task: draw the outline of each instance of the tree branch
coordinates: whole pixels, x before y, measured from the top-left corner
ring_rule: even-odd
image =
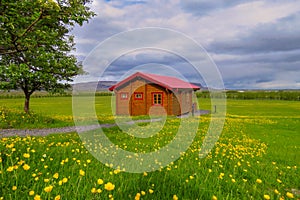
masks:
[[[14,39],[13,42],[14,43],[20,38],[24,37],[30,30],[30,29],[42,19],[44,11],[43,13],[43,9],[42,11],[41,9],[39,17],[30,24],[22,34]]]

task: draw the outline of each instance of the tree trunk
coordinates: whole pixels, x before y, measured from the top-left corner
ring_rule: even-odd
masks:
[[[25,94],[25,101],[24,106],[24,110],[27,114],[29,112],[29,108],[30,96],[29,94]]]

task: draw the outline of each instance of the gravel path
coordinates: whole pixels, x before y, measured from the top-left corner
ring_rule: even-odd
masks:
[[[108,128],[113,127],[118,125],[116,124],[95,124],[97,125],[77,126],[62,127],[56,128],[52,128],[32,129],[0,129],[0,138],[6,137],[17,136],[46,136],[50,134],[58,133],[62,133],[77,132],[75,131],[82,132],[101,128]],[[151,118],[150,120],[139,120],[126,122],[126,124],[132,125],[132,124],[136,123],[147,122],[151,122]],[[159,121],[161,121],[161,118],[157,119],[153,119],[152,122]]]
[[[52,128],[34,129],[0,129],[0,138],[6,137],[17,136],[45,136],[50,134],[59,133],[66,133],[79,131],[80,132],[92,130],[100,128],[99,126],[101,126],[101,128],[108,128],[113,127],[118,125],[116,124],[104,124],[98,125],[99,124],[95,125],[79,126],[77,127],[73,126],[56,128]],[[135,123],[147,122],[151,122],[160,121],[163,119],[160,118],[156,119],[150,119],[131,121],[125,123],[131,125]],[[194,113],[195,116],[197,116],[210,113],[210,111],[204,110],[199,110]],[[177,117],[179,118],[183,118],[191,116],[191,114],[189,113]]]

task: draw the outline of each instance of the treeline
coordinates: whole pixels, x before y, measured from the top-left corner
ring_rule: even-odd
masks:
[[[300,101],[300,90],[293,90],[273,91],[237,91],[229,90],[231,91],[226,91],[226,95],[227,99],[245,99],[252,100],[250,99],[261,100],[265,99],[268,100],[283,100]],[[200,98],[211,98],[212,94],[208,91],[203,91],[195,93],[197,94],[195,95]],[[217,93],[212,97],[217,98],[223,96]]]
[[[72,95],[73,95],[71,91],[66,91],[65,93],[59,94],[53,94],[46,92],[40,91],[42,92],[36,92],[32,94],[31,98],[37,98],[54,97],[72,97]],[[20,98],[24,98],[24,96],[23,92],[19,91],[14,91],[12,92],[0,92],[0,99],[11,99]],[[98,96],[112,96],[112,94],[111,92],[107,92],[103,91],[104,92],[97,92],[93,95]],[[91,93],[86,93],[86,95],[91,95]],[[84,94],[80,94],[81,96]]]
[[[231,91],[226,91],[226,95],[227,99],[251,99],[264,100],[262,99],[271,100],[283,100],[300,101],[300,90],[294,90],[272,91],[265,91],[261,90],[255,91],[239,91],[229,90]],[[73,92],[69,91],[64,92],[66,93],[60,94],[53,94],[41,91],[42,92],[35,92],[32,96],[32,98],[55,97],[71,97]],[[0,99],[19,98],[24,98],[24,94],[20,91],[15,91],[13,92],[0,92]],[[208,91],[202,91],[200,92],[196,92],[196,96],[199,98],[211,98],[212,94]],[[113,92],[99,91],[94,94],[88,93],[85,94],[87,95],[104,96],[112,96]],[[214,98],[219,98],[223,96],[217,93],[214,93]],[[82,92],[80,95],[83,96]]]

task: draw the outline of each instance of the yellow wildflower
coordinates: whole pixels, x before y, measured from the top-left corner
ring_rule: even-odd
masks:
[[[23,156],[25,158],[29,158],[30,156],[30,154],[28,153],[24,153]]]
[[[15,169],[13,168],[15,167],[11,166],[9,167],[8,167],[6,171],[11,172]]]
[[[139,193],[137,193],[135,197],[135,200],[140,200],[140,198],[141,194]]]
[[[145,191],[141,191],[141,195],[145,196],[144,195],[147,193]]]
[[[286,195],[288,198],[294,198],[294,197],[293,193],[287,192]]]
[[[34,195],[34,191],[32,190],[30,191],[29,192],[29,196],[33,196]]]
[[[91,191],[91,193],[94,193],[92,194],[96,193],[97,193],[97,192],[96,188],[92,188]]]
[[[101,189],[97,189],[97,193],[101,193],[103,191]]]
[[[17,190],[17,186],[13,186],[12,189],[13,191]]]
[[[85,171],[84,171],[80,169],[79,172],[79,173],[81,176],[85,176]]]
[[[277,179],[278,184],[279,183],[281,183],[283,182],[279,179]]]
[[[41,199],[40,195],[35,195],[34,200],[41,200]]]
[[[105,189],[109,191],[114,190],[115,186],[115,185],[110,182],[109,182],[105,184],[104,187]]]
[[[173,200],[178,200],[178,199],[177,195],[173,195]]]
[[[58,179],[59,175],[60,174],[56,173],[53,175],[53,178]]]
[[[53,187],[52,185],[46,187],[45,186],[44,191],[48,193],[52,191]]]
[[[68,178],[63,178],[62,181],[63,183],[67,183],[68,182]]]
[[[269,200],[270,200],[270,196],[266,194],[264,195],[264,199]]]
[[[27,171],[28,169],[29,171],[30,167],[28,164],[24,164],[23,167],[23,169]]]
[[[214,194],[212,197],[212,200],[217,200],[217,198]]]
[[[101,179],[98,179],[97,182],[97,184],[101,185],[102,184],[105,182]]]
[[[257,183],[261,184],[262,182],[262,180],[260,179],[256,179],[256,183]]]
[[[61,196],[60,195],[56,195],[58,196],[55,196],[54,200],[61,200]]]
[[[152,194],[154,191],[151,189],[149,189],[149,193]]]
[[[280,194],[278,190],[276,189],[273,191],[277,194]]]

